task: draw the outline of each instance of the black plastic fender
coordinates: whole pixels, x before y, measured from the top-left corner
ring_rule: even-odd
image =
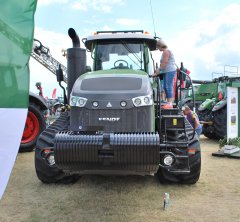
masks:
[[[182,99],[184,100],[179,101],[179,105],[182,106],[183,106],[190,102],[191,103],[192,102],[192,98],[188,97],[186,98]]]
[[[215,101],[215,99],[213,98],[211,99],[207,99],[202,103],[201,104],[198,108],[198,111],[202,111],[201,112],[205,110],[210,110],[213,105],[214,105]]]
[[[213,112],[221,109],[227,105],[227,100],[224,99],[224,100],[219,101],[213,108],[212,110]]]
[[[47,110],[47,105],[46,100],[42,97],[38,95],[31,92],[29,92],[29,102],[31,102],[38,105],[39,106],[41,110]]]

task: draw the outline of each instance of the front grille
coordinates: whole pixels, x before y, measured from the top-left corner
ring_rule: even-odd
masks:
[[[102,127],[104,131],[111,132],[153,132],[153,124],[152,110],[151,112],[152,107],[146,107],[148,106],[144,107],[118,110],[114,109],[97,109],[93,110],[84,108],[72,107],[71,109],[71,113],[70,130],[74,131],[78,131],[82,129],[85,129],[89,127]],[[120,118],[117,122],[116,119],[112,119],[113,121],[108,120],[112,118]],[[101,120],[98,119],[101,118]]]
[[[159,153],[160,149],[159,142],[159,135],[155,133],[115,133],[100,135],[87,135],[75,134],[71,132],[60,132],[55,137],[54,148],[55,161],[58,167],[66,171],[80,172],[80,173],[88,170],[93,171],[106,170],[128,172],[126,171],[151,173],[157,171],[159,164]]]
[[[140,90],[142,86],[142,80],[141,78],[125,77],[103,77],[99,78],[96,78],[84,79],[82,82],[81,86],[81,90],[90,91],[123,91],[136,90]]]

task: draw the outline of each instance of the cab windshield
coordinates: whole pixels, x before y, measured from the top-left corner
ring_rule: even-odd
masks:
[[[132,43],[121,41],[122,42],[112,43],[107,42],[105,43],[99,43],[96,45],[95,52],[95,70],[99,70],[120,69],[127,69],[140,70],[144,70],[144,58],[143,54],[144,52],[144,48],[143,44],[137,43]]]

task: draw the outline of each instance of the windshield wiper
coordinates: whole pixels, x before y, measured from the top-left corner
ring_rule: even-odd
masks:
[[[139,56],[135,53],[134,52],[129,46],[127,43],[121,40],[122,45],[126,48],[125,49],[129,50],[127,51],[129,52],[136,58],[141,65],[141,66],[137,63],[128,55],[127,56],[141,69],[142,69],[142,65],[143,61],[142,61],[140,57],[139,59]]]

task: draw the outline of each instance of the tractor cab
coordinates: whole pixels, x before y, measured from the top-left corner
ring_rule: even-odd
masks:
[[[150,51],[156,49],[156,41],[154,37],[142,31],[120,31],[116,32],[96,32],[95,35],[89,37],[85,39],[85,44],[86,48],[90,51],[93,59],[93,71],[106,70],[124,70],[127,72],[132,70],[137,71],[142,71],[148,73],[152,72],[154,66]]]

